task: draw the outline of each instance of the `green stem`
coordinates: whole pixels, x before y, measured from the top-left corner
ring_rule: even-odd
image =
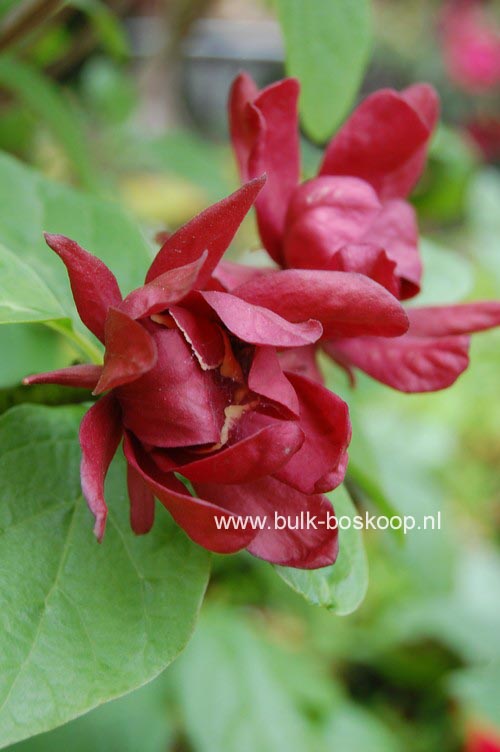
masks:
[[[72,344],[76,346],[78,350],[88,358],[93,364],[101,365],[103,361],[103,354],[101,350],[83,335],[77,331],[62,324],[57,321],[52,321],[45,323],[48,327],[70,340]]]

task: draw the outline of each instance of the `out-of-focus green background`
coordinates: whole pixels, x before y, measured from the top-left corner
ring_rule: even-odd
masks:
[[[353,393],[339,370],[327,365],[329,386],[350,400],[355,430],[353,455],[375,479],[398,514],[441,514],[441,530],[410,532],[404,540],[384,532],[365,533],[370,576],[366,600],[354,614],[342,617],[308,605],[276,576],[272,568],[245,555],[217,558],[199,626],[185,653],[156,681],[55,731],[14,746],[20,752],[167,752],[320,752],[454,752],[464,749],[470,729],[500,729],[500,331],[475,336],[470,369],[446,392],[423,396],[405,396],[362,377]],[[225,104],[229,83],[241,68],[248,69],[262,85],[283,75],[283,46],[271,0],[100,2],[81,0],[51,10],[24,23],[19,3],[2,0],[0,44],[0,148],[63,183],[80,185],[121,202],[140,220],[148,237],[178,225],[237,186],[237,176],[227,139]],[[403,87],[421,79],[432,81],[443,98],[443,123],[433,143],[429,166],[413,199],[420,215],[425,273],[422,302],[433,303],[500,297],[500,172],[494,160],[487,161],[466,130],[470,120],[500,118],[500,92],[467,93],[450,80],[444,65],[440,35],[442,2],[379,0],[373,7],[376,39],[362,92],[385,86]],[[7,406],[21,375],[68,359],[64,343],[49,347],[59,335],[33,327],[1,329],[2,361],[0,401]],[[259,258],[253,217],[248,218],[231,252],[234,257]],[[304,172],[311,175],[321,151],[304,137]],[[490,3],[491,23],[500,22],[498,4]]]

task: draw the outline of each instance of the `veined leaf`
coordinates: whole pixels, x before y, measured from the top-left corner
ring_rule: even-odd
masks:
[[[103,543],[98,546],[92,533],[92,518],[81,495],[79,473],[80,451],[76,434],[83,411],[81,407],[51,408],[27,405],[14,408],[0,418],[0,566],[3,584],[0,596],[0,653],[3,662],[0,677],[0,747],[62,724],[100,704],[125,693],[151,680],[176,657],[190,637],[207,581],[209,555],[191,542],[162,509],[151,533],[138,538],[129,530],[124,462],[117,459],[111,469],[106,491],[110,507],[109,523]]]
[[[347,529],[339,529],[339,553],[336,563],[332,566],[310,571],[284,567],[275,567],[278,573],[286,583],[312,604],[324,607],[340,615],[347,615],[356,609],[364,598],[368,583],[368,566],[361,531],[356,529],[346,519],[356,516],[356,510],[345,487],[341,486],[330,494],[337,519],[344,518],[339,526]]]
[[[286,66],[289,74],[298,78],[301,83],[300,109],[305,129],[314,140],[322,142],[327,139],[345,116],[353,102],[359,88],[370,51],[371,25],[369,0],[277,0],[278,16],[284,33],[286,54]]]
[[[0,323],[13,323],[44,322],[65,318],[65,313],[57,299],[33,269],[7,250],[4,246],[0,245]]]

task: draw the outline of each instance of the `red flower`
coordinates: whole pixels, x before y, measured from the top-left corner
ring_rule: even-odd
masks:
[[[322,493],[337,486],[343,480],[351,432],[347,407],[339,397],[298,374],[283,372],[276,349],[310,346],[322,335],[319,321],[289,319],[216,288],[221,286],[211,281],[212,272],[265,181],[258,178],[201,214],[168,238],[149,268],[144,285],[123,298],[114,275],[104,264],[73,241],[59,235],[46,235],[47,242],[65,263],[79,315],[89,330],[105,344],[104,366],[80,365],[27,378],[24,383],[57,383],[90,388],[99,399],[86,414],[80,428],[82,489],[96,520],[95,533],[101,541],[108,513],[103,491],[106,472],[123,436],[127,465],[132,528],[138,533],[146,533],[153,523],[155,495],[194,541],[210,550],[229,553],[246,547],[252,554],[278,564],[312,569],[334,563],[337,552],[337,533],[325,525],[332,508]],[[272,517],[275,511],[293,520],[302,512],[316,519],[308,529],[274,530]],[[261,529],[238,527],[246,515],[268,515],[268,524]],[[191,481],[197,496],[189,495],[178,474]],[[234,526],[218,530],[217,520],[235,520]]]
[[[323,349],[348,370],[354,365],[387,385],[406,392],[432,391],[449,386],[468,365],[468,334],[500,324],[500,304],[495,302],[408,310],[410,325],[408,333],[391,340],[396,333],[382,323],[377,306],[382,302],[381,289],[402,300],[418,294],[421,272],[415,211],[405,199],[423,171],[429,141],[438,116],[438,97],[430,85],[417,84],[399,94],[391,89],[377,91],[362,102],[327,147],[318,177],[300,184],[297,101],[300,87],[295,79],[286,79],[259,91],[248,75],[241,74],[233,85],[229,102],[231,136],[242,176],[246,179],[266,170],[269,180],[256,201],[257,218],[263,244],[274,261],[286,271],[268,273],[258,272],[241,274],[223,262],[215,273],[222,285],[252,303],[266,305],[284,317],[315,315],[324,324]],[[339,279],[348,272],[351,278],[345,289],[361,278],[377,282],[359,298],[359,319],[365,327],[369,318],[372,328],[367,334],[343,325],[342,293],[329,302],[329,317],[325,320],[317,310],[317,301],[326,295],[326,277],[335,273]],[[314,354],[311,347],[305,359],[305,349],[295,356],[295,367],[313,376]]]
[[[500,84],[500,32],[492,27],[482,7],[484,3],[480,0],[451,0],[446,6],[442,22],[442,40],[445,65],[450,79],[465,91],[474,93],[492,90]]]

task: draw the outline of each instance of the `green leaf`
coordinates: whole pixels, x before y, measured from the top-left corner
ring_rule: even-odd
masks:
[[[0,389],[14,386],[20,382],[24,376],[29,374],[61,368],[68,364],[75,355],[62,338],[48,328],[40,324],[27,325],[19,326],[15,324],[5,324],[0,327],[0,351],[2,355],[2,363],[0,369]],[[0,398],[0,410],[3,408]]]
[[[379,513],[390,518],[398,515],[398,511],[387,496],[382,488],[377,482],[374,475],[365,472],[361,466],[356,464],[350,458],[349,463],[347,480],[351,483],[354,483],[354,488],[362,493],[376,509]],[[393,533],[395,537],[401,541],[404,540],[404,534],[402,529],[396,529],[389,527],[389,531]]]
[[[153,254],[136,225],[122,208],[116,204],[81,192],[46,178],[7,155],[0,153],[0,201],[2,208],[0,215],[0,241],[12,252],[35,269],[76,323],[79,324],[64,264],[47,246],[43,237],[43,231],[67,235],[103,260],[112,269],[125,294],[142,283]]]
[[[175,658],[190,637],[207,581],[209,556],[191,542],[160,508],[153,532],[138,538],[129,529],[124,461],[119,458],[113,463],[105,492],[111,508],[104,543],[98,546],[92,533],[92,518],[81,495],[79,473],[80,452],[77,439],[78,426],[83,412],[82,407],[61,407],[19,406],[0,417],[0,566],[3,584],[0,596],[0,653],[3,661],[0,677],[0,743],[1,747],[57,726],[110,699],[115,698],[151,680]]]
[[[357,94],[369,56],[371,32],[370,0],[331,0],[327,2],[308,0],[277,0],[278,14],[285,40],[287,72],[301,81],[301,92],[300,109],[305,129],[312,139],[321,142],[326,140],[346,115]]]
[[[172,736],[172,731],[167,717],[165,691],[165,674],[128,695],[103,705],[82,717],[54,730],[23,741],[9,748],[10,752],[90,752],[162,752],[167,749]]]
[[[230,609],[214,608],[204,612],[191,644],[173,670],[180,703],[180,708],[191,747],[199,752],[302,752],[318,748],[310,739],[310,731],[299,714],[290,694],[289,688],[270,661],[277,650],[267,651],[267,645]]]
[[[368,582],[368,567],[361,532],[352,526],[344,530],[339,529],[339,553],[336,563],[332,566],[314,570],[301,570],[293,568],[275,567],[278,573],[286,583],[312,604],[324,607],[340,615],[346,615],[354,611],[360,604],[366,593]],[[333,503],[337,519],[344,517],[352,518],[358,514],[345,488],[341,486],[330,495]]]
[[[52,132],[56,140],[63,149],[78,178],[85,187],[92,189],[97,187],[97,180],[91,168],[92,163],[86,144],[86,138],[79,121],[55,84],[41,74],[34,68],[25,63],[3,56],[0,60],[0,87],[8,90],[31,109],[47,126]]]
[[[35,271],[0,244],[0,323],[11,323],[44,322],[65,318],[65,314],[58,301]]]
[[[47,246],[43,238],[43,230],[69,236],[100,258],[112,269],[125,293],[141,284],[153,255],[137,227],[120,207],[112,203],[77,191],[47,179],[8,156],[0,153],[0,201],[2,208],[0,215],[0,242],[23,264],[30,267],[31,277],[40,279],[58,303],[60,320],[71,319],[72,325],[59,326],[61,333],[73,340],[78,340],[77,346],[92,359],[96,360],[99,353],[81,322],[75,308],[66,270],[63,263]],[[18,305],[26,305],[26,296],[19,291],[13,302]]]

